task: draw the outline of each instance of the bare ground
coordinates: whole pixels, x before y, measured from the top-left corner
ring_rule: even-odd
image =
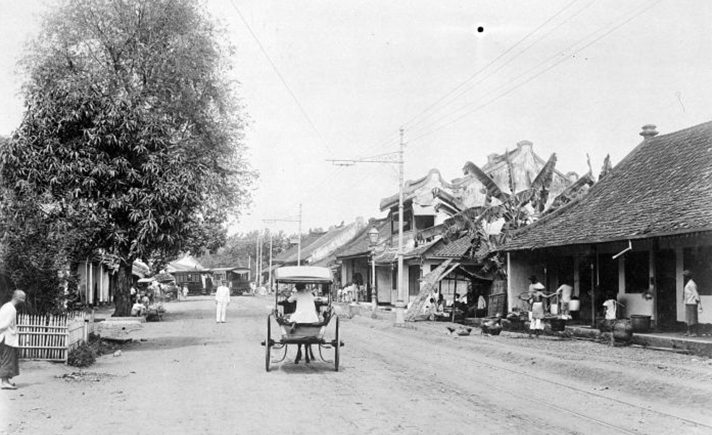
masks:
[[[359,317],[342,321],[343,352],[340,372],[324,362],[293,365],[294,350],[268,374],[264,369],[264,349],[259,344],[265,336],[268,299],[238,297],[229,308],[227,324],[215,324],[213,314],[214,303],[205,297],[168,305],[169,313],[162,323],[147,323],[136,338],[143,339],[125,349],[119,357],[105,356],[84,372],[58,363],[22,362],[17,391],[0,392],[0,434],[80,434],[99,433],[164,434],[265,434],[269,433],[418,434],[434,433],[543,434],[634,433],[639,434],[712,434],[712,413],[708,410],[712,392],[712,360],[635,348],[611,348],[595,343],[554,338],[529,339],[524,335],[505,332],[497,338],[476,334],[463,337],[446,335],[444,324],[419,323],[413,328],[395,328],[388,322]]]

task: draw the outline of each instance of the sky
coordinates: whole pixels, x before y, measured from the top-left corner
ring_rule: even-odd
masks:
[[[641,141],[641,126],[652,122],[662,135],[712,119],[712,31],[712,2],[704,0],[659,1],[577,0],[522,1],[484,0],[332,1],[206,0],[208,10],[224,26],[235,49],[233,77],[241,83],[237,91],[250,120],[245,139],[251,164],[260,174],[251,206],[232,229],[233,233],[265,228],[295,233],[301,203],[303,231],[351,222],[356,218],[382,217],[380,199],[398,193],[398,167],[390,163],[361,163],[347,167],[333,165],[328,159],[361,159],[398,150],[399,128],[404,127],[406,180],[420,178],[436,167],[447,181],[460,177],[466,160],[483,166],[487,155],[513,149],[520,140],[533,141],[535,152],[545,159],[556,152],[559,171],[586,173],[588,153],[596,176],[607,153],[615,165]],[[23,111],[19,88],[22,78],[15,73],[24,45],[39,30],[39,14],[49,2],[0,0],[0,134],[9,135],[19,124]]]

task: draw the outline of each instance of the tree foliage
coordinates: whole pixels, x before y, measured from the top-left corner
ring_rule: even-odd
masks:
[[[493,273],[501,277],[506,277],[505,263],[497,249],[506,243],[516,231],[532,223],[545,209],[557,159],[553,153],[533,181],[525,188],[518,191],[514,183],[514,169],[507,159],[509,194],[504,191],[490,176],[472,162],[466,162],[463,169],[465,173],[478,179],[485,187],[487,194],[484,206],[471,207],[460,211],[443,223],[443,236],[446,243],[464,236],[469,236],[472,245],[471,254],[481,267],[484,274]],[[490,234],[488,227],[496,222],[501,222],[501,228],[498,234]]]
[[[27,77],[23,90],[26,108],[22,123],[0,157],[4,185],[13,192],[14,201],[29,201],[41,196],[43,204],[55,211],[56,219],[87,229],[83,235],[88,249],[102,249],[121,260],[116,294],[117,315],[128,315],[131,265],[134,259],[170,258],[187,251],[216,250],[226,239],[226,223],[237,215],[249,200],[251,185],[255,177],[244,157],[243,130],[246,121],[229,77],[231,48],[224,44],[222,34],[198,4],[190,0],[68,0],[48,15],[38,38],[34,41],[23,63]]]

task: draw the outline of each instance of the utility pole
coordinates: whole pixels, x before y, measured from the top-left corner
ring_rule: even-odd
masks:
[[[298,241],[298,249],[297,266],[300,266],[301,262],[301,244],[302,222],[302,205],[300,202],[299,207],[299,214]]]
[[[403,190],[404,180],[404,129],[400,128],[399,157],[399,204],[398,208],[399,220],[398,249],[398,274],[397,278],[398,298],[396,302],[396,317],[395,324],[398,326],[405,326],[405,310],[407,305],[406,296],[403,287],[403,237],[404,215],[404,194]]]
[[[399,226],[398,239],[398,249],[397,256],[398,260],[397,281],[397,300],[395,306],[396,317],[395,326],[405,326],[405,320],[406,294],[404,294],[403,281],[403,251],[404,203],[403,205],[404,171],[405,158],[404,151],[405,147],[404,136],[404,129],[400,127],[400,139],[398,151],[359,159],[329,159],[327,160],[338,166],[352,166],[358,163],[394,163],[398,164],[399,179],[399,194],[398,217]]]
[[[280,222],[298,222],[299,226],[298,251],[298,265],[300,265],[301,253],[301,238],[302,216],[302,205],[300,202],[299,207],[299,216],[297,220],[293,219],[263,219],[262,221],[266,224]],[[272,276],[273,258],[273,236],[271,228],[269,231],[270,235],[269,270],[269,280],[270,292],[273,284]]]
[[[269,288],[268,292],[271,293],[273,284],[272,279],[273,274],[272,273],[273,248],[273,235],[271,229],[269,233],[270,234],[269,245],[269,270],[268,268],[269,274]]]
[[[262,260],[261,253],[261,234],[257,234],[256,251],[256,260],[255,265],[256,269],[255,278],[255,283],[256,289],[259,289],[260,284],[261,280],[261,264]]]

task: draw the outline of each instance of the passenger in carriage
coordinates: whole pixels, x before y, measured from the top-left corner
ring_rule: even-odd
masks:
[[[317,323],[320,321],[315,304],[315,299],[311,291],[307,289],[306,285],[299,282],[296,286],[296,292],[291,295],[286,301],[290,303],[296,303],[295,311],[289,316],[289,321],[294,324],[301,323]],[[308,364],[314,357],[311,346],[305,345],[305,360]],[[301,344],[299,344],[294,364],[298,364],[302,356]]]
[[[296,286],[296,292],[291,295],[287,300],[289,302],[296,302],[296,310],[289,316],[289,321],[295,323],[315,323],[319,322],[319,317],[316,308],[313,294],[307,289],[306,285],[302,283],[298,283]]]

